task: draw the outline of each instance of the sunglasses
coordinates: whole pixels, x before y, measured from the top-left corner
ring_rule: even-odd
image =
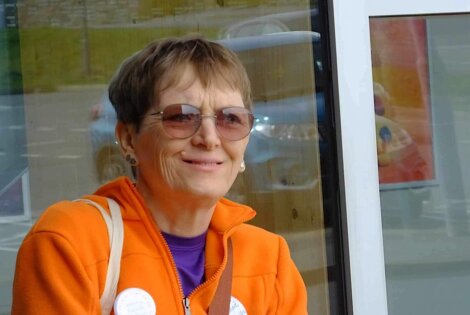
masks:
[[[167,106],[163,111],[149,114],[156,117],[161,120],[164,132],[170,137],[178,139],[183,139],[191,137],[199,130],[203,118],[214,118],[216,129],[219,135],[227,140],[234,141],[240,140],[248,136],[253,126],[254,117],[250,110],[243,107],[229,107],[223,108],[217,111],[212,115],[202,115],[198,107],[187,104],[175,104]]]

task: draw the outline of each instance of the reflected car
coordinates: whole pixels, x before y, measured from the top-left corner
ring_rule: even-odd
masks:
[[[251,192],[266,192],[280,190],[305,190],[313,188],[319,181],[319,146],[322,136],[320,125],[324,122],[324,94],[322,90],[322,66],[319,48],[320,35],[316,32],[296,31],[220,40],[219,42],[237,53],[244,64],[252,82],[253,96],[253,110],[255,121],[245,156],[246,168],[244,176],[246,189]]]
[[[238,22],[225,27],[220,30],[218,34],[219,39],[239,38],[240,37],[256,36],[275,33],[295,31],[300,31],[311,30],[315,32],[320,32],[318,9],[314,8],[309,10],[301,10],[277,13],[268,15],[260,16]]]

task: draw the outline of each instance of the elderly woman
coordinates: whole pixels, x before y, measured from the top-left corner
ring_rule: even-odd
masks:
[[[239,173],[245,169],[243,158],[253,123],[250,86],[246,72],[235,54],[218,44],[198,37],[188,37],[154,42],[124,62],[109,86],[109,96],[117,114],[116,136],[124,156],[135,171],[135,183],[124,177],[104,185],[87,198],[107,208],[107,198],[114,200],[120,207],[124,224],[124,238],[114,314],[146,314],[146,310],[158,314],[207,314],[220,297],[231,302],[221,314],[306,314],[306,290],[300,275],[291,258],[285,240],[277,235],[245,223],[256,215],[251,208],[223,198]],[[105,222],[95,207],[84,202],[61,201],[46,210],[26,237],[18,253],[13,295],[13,314],[101,314],[100,298],[106,284],[110,246]],[[128,313],[117,309],[118,300],[127,307]],[[230,284],[228,290],[223,291],[227,271]]]

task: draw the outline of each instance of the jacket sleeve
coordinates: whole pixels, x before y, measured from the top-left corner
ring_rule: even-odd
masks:
[[[276,314],[283,315],[300,315],[307,314],[307,297],[306,288],[302,278],[290,255],[289,249],[287,243],[284,238],[279,237],[279,252],[278,269],[276,280],[277,306]]]
[[[92,282],[88,277],[85,269],[73,247],[68,240],[59,234],[51,232],[36,232],[28,235],[21,246],[17,258],[13,289],[12,315],[43,314],[100,314],[99,295],[93,288]]]

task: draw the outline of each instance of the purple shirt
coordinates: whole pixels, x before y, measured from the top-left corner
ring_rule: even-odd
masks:
[[[204,281],[205,249],[206,236],[207,232],[201,235],[194,237],[181,237],[162,232],[162,234],[168,244],[177,268],[179,277],[182,285],[184,295],[186,297],[199,285]]]

